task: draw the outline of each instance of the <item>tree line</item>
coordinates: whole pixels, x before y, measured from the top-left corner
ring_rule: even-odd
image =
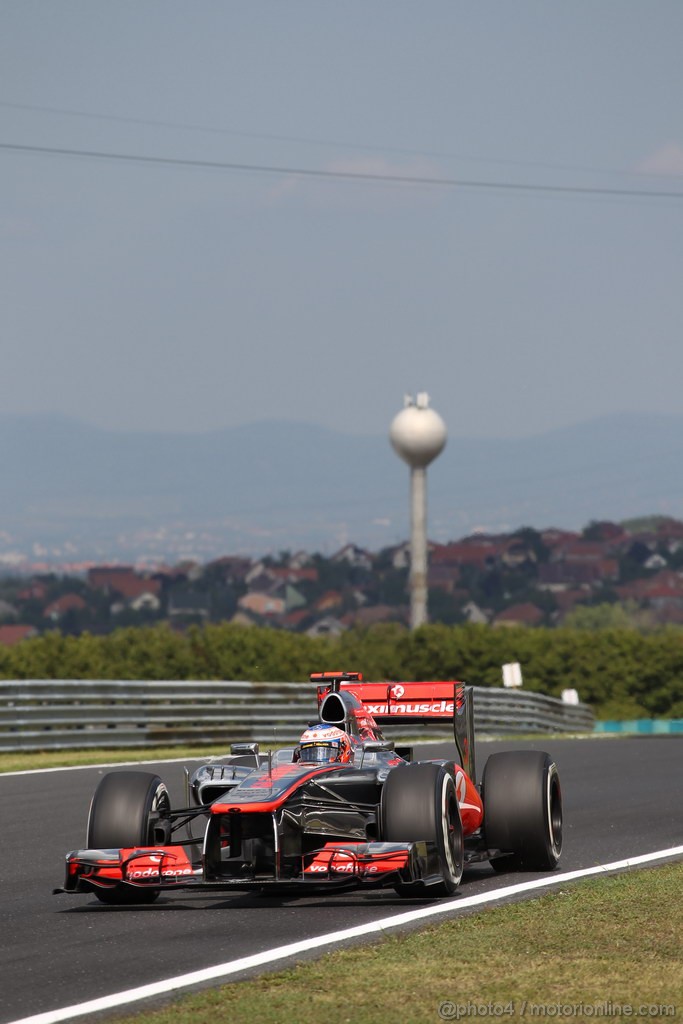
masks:
[[[322,670],[362,671],[366,679],[409,680],[459,679],[478,686],[501,686],[501,665],[512,661],[521,663],[525,689],[558,697],[565,688],[577,688],[581,700],[592,706],[598,718],[683,717],[683,630],[671,628],[644,635],[630,629],[576,630],[491,629],[481,625],[426,625],[411,633],[393,624],[382,624],[367,630],[350,630],[336,638],[318,638],[272,630],[226,624],[211,624],[178,634],[165,627],[121,629],[105,636],[65,636],[55,631],[0,651],[0,677],[6,679],[103,679],[196,680],[229,679],[269,682],[306,680],[310,672]]]

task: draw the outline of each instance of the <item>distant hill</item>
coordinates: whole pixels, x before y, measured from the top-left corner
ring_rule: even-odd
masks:
[[[154,552],[170,557],[303,548],[330,552],[347,540],[376,549],[402,540],[408,535],[408,470],[393,453],[385,436],[352,436],[307,423],[268,421],[199,435],[107,432],[63,416],[24,417],[0,415],[0,550],[20,550],[30,555],[34,543],[62,551],[67,541],[73,557],[119,558]],[[622,519],[649,514],[683,515],[683,416],[621,415],[605,417],[529,438],[513,440],[451,437],[445,450],[429,471],[429,533],[435,540],[455,539],[479,527],[498,532],[523,525],[579,528],[592,519]]]

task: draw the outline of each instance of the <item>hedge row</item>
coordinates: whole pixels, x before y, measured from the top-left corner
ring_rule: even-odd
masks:
[[[501,686],[501,664],[517,660],[522,664],[525,688],[558,696],[565,687],[576,687],[582,700],[592,705],[599,718],[683,717],[683,630],[673,628],[644,636],[633,630],[493,630],[486,626],[457,626],[429,625],[411,633],[390,624],[364,631],[350,631],[335,640],[225,624],[193,629],[183,636],[165,628],[123,629],[106,636],[64,636],[53,632],[0,651],[0,678],[63,679],[239,679],[268,682],[305,680],[311,671],[335,669],[360,670],[370,679],[461,679],[477,685]]]

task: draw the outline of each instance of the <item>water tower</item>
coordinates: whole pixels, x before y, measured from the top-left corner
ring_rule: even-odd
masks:
[[[394,419],[390,428],[390,441],[395,451],[411,467],[411,552],[410,585],[411,606],[410,623],[412,630],[427,622],[427,560],[426,503],[426,468],[440,453],[446,444],[447,433],[444,421],[429,405],[429,395],[421,391],[416,398],[406,395],[404,401],[404,408]]]

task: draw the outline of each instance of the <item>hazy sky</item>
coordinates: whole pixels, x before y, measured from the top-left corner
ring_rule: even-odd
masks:
[[[522,436],[616,411],[683,412],[683,3],[679,0],[573,0],[569,3],[498,0],[249,0],[0,0],[0,413],[64,412],[110,429],[202,430],[267,418],[305,419],[346,431],[383,434],[407,391],[427,390],[453,436]],[[431,185],[296,175],[294,169],[475,182],[479,185]],[[481,187],[493,184],[679,193],[671,198]],[[108,154],[106,158],[17,150],[20,146]],[[182,165],[180,161],[281,168],[275,171]]]

